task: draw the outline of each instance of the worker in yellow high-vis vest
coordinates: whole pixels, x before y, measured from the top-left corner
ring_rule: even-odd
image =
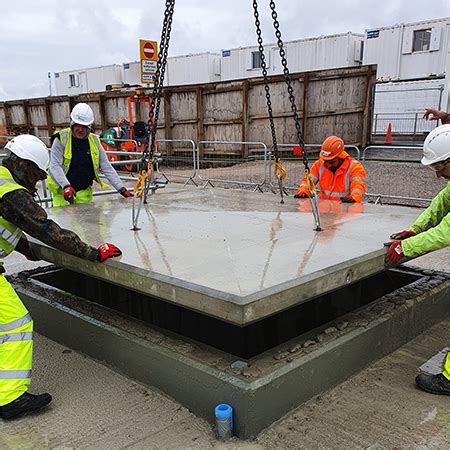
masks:
[[[10,140],[4,148],[9,152],[0,167],[0,259],[17,250],[31,260],[36,260],[24,232],[57,249],[85,259],[102,261],[121,254],[120,250],[112,244],[102,244],[97,249],[83,242],[75,233],[61,228],[54,222],[48,219],[46,212],[34,199],[37,182],[46,178],[49,159],[48,150],[43,142],[31,135],[21,135]],[[32,318],[20,299],[4,276],[4,265],[0,263],[0,419],[11,419],[41,409],[49,404],[52,398],[49,394],[34,395],[27,392],[31,381],[33,339],[32,341],[33,323]]]
[[[95,181],[103,188],[109,186],[102,182],[100,176],[100,171],[121,195],[127,198],[133,195],[124,185],[109,161],[100,141],[99,136],[93,133],[91,127],[94,121],[94,114],[90,106],[85,103],[79,103],[74,106],[70,116],[70,127],[56,132],[53,134],[49,169],[48,186],[53,198],[53,206],[64,206],[73,203],[90,203],[93,199],[93,182]]]

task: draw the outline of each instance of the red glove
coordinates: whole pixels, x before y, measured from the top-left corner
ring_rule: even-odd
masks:
[[[121,255],[122,253],[120,249],[116,246],[114,244],[108,243],[103,243],[98,247],[98,251],[97,260],[101,262],[103,262],[108,259],[112,257],[116,257]]]
[[[397,240],[392,242],[387,251],[385,258],[385,265],[388,267],[395,265],[404,257],[401,241]]]
[[[298,191],[294,196],[294,198],[306,198],[309,196],[306,193],[302,192],[298,193]]]
[[[128,189],[124,187],[120,189],[119,192],[123,197],[128,198],[133,196],[133,193],[129,191],[128,190]]]
[[[63,190],[64,199],[71,204],[75,203],[74,202],[74,198],[76,197],[76,192],[74,188],[72,186],[68,185]]]
[[[390,236],[391,239],[398,240],[403,240],[416,235],[416,233],[410,230],[403,230],[403,231],[395,233]]]

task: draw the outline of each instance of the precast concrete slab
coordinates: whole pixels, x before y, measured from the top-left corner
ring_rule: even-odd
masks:
[[[309,201],[290,198],[281,206],[278,196],[233,190],[192,188],[169,185],[163,192],[149,197],[149,202],[141,211],[138,231],[132,231],[132,200],[113,197],[96,198],[93,204],[51,208],[48,214],[62,226],[77,232],[82,239],[96,247],[102,242],[113,242],[123,250],[123,257],[100,264],[79,259],[38,243],[34,243],[36,253],[43,259],[62,267],[113,283],[239,326],[247,325],[273,315],[318,296],[358,281],[383,270],[384,253],[383,244],[391,233],[408,227],[420,213],[416,208],[367,204],[344,204],[332,201],[319,201],[323,232],[315,232]]]
[[[12,283],[34,318],[36,330],[41,334],[111,365],[133,378],[157,387],[179,401],[195,413],[213,422],[214,406],[224,401],[234,407],[235,434],[242,438],[254,437],[263,429],[306,400],[336,385],[372,362],[391,352],[446,317],[449,313],[450,283],[449,274],[417,269],[392,270],[374,277],[382,276],[384,281],[361,280],[358,290],[351,286],[342,288],[340,297],[328,301],[330,309],[345,303],[347,299],[359,295],[360,307],[313,328],[306,332],[249,359],[238,361],[234,355],[146,324],[139,305],[134,305],[141,320],[131,317],[132,309],[126,315],[117,304],[115,309],[55,287],[60,269],[45,267],[28,273],[23,272],[12,279]],[[383,293],[384,285],[389,285],[393,290],[367,301],[368,292],[373,290]],[[116,303],[120,304],[127,299],[121,294]],[[103,286],[97,286],[97,292],[101,292]]]

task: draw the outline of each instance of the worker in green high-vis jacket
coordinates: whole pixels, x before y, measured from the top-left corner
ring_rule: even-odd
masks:
[[[391,235],[392,241],[387,251],[386,258],[386,266],[390,267],[400,262],[402,257],[410,258],[419,256],[429,252],[450,246],[450,181],[446,187],[435,196],[430,205],[418,218],[409,229]],[[437,176],[449,181],[450,177],[450,124],[446,124],[436,128],[429,134],[424,142],[422,164],[431,167],[435,172]],[[443,372],[437,375],[421,374],[416,377],[416,385],[429,393],[450,395],[450,352],[445,359]]]

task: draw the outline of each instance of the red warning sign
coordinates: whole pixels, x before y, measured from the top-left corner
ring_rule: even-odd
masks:
[[[157,42],[155,41],[144,40],[140,40],[140,53],[141,61],[144,60],[150,60],[157,61],[158,59],[158,51]]]

